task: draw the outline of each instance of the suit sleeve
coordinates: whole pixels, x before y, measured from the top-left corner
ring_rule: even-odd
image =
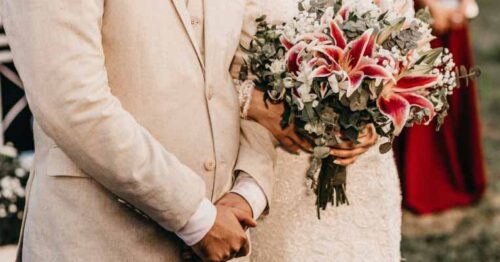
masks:
[[[259,124],[253,121],[242,119],[241,126],[241,140],[238,160],[235,169],[238,172],[242,172],[252,177],[262,190],[266,196],[268,204],[271,202],[272,190],[274,182],[274,167],[276,160],[276,149],[275,151],[276,142],[271,133],[265,128]],[[247,47],[256,31],[256,24],[255,20],[263,13],[261,0],[247,0],[246,13],[241,35],[240,45]],[[242,64],[244,63],[245,53],[240,49],[237,50],[231,69],[233,79],[238,79],[238,74]]]
[[[15,59],[15,64],[25,85],[28,100],[36,120],[41,127],[55,142],[80,168],[113,193],[141,210],[169,231],[177,231],[183,228],[202,202],[205,195],[205,188],[203,180],[168,151],[122,107],[119,100],[112,95],[108,81],[103,51],[101,29],[104,10],[104,0],[3,0],[2,5],[5,27]]]

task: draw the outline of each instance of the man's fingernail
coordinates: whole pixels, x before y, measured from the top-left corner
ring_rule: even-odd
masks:
[[[341,163],[342,162],[338,160],[334,160],[334,164],[340,165]]]

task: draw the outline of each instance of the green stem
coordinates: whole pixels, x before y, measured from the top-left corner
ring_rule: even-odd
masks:
[[[317,201],[316,200],[318,220],[322,218],[320,217],[321,210],[325,210],[328,204],[330,203],[335,206],[343,205],[347,205],[349,204],[346,193],[346,168],[342,166],[335,164],[334,161],[335,160],[333,156],[330,156],[324,159],[323,159],[316,189]]]

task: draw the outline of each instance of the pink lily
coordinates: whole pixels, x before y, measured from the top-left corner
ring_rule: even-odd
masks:
[[[429,110],[431,114],[425,124],[428,124],[434,117],[436,115],[433,104],[426,98],[417,92],[433,86],[438,82],[438,76],[428,74],[430,75],[406,75],[399,78],[395,84],[391,82],[387,83],[382,93],[377,101],[377,105],[381,112],[391,120],[395,128],[394,132],[396,136],[399,135],[409,119],[412,107],[416,107]]]
[[[313,73],[313,77],[327,77],[335,73],[345,72],[347,75],[348,86],[346,92],[347,97],[351,96],[361,85],[365,78],[378,79],[392,79],[392,75],[388,72],[382,66],[378,65],[376,60],[372,58],[375,41],[375,37],[372,29],[368,30],[362,35],[348,45],[343,33],[338,27],[336,23],[332,20],[330,23],[330,30],[332,38],[335,40],[336,45],[320,45],[310,48],[323,56],[330,63],[317,66]]]

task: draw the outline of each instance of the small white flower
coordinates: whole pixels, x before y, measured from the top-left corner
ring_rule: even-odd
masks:
[[[26,193],[24,188],[20,187],[19,187],[15,189],[15,194],[19,197],[25,197],[25,193]]]
[[[32,153],[24,153],[19,156],[19,158],[20,166],[24,169],[26,170],[30,170],[33,165],[34,158],[34,154]]]
[[[295,84],[294,80],[290,77],[286,77],[283,79],[283,83],[286,89],[287,88],[291,88],[295,86]]]
[[[25,177],[27,173],[26,170],[25,170],[22,168],[17,168],[15,171],[15,175],[20,178],[21,178]]]
[[[328,79],[330,86],[333,92],[336,94],[340,92],[339,83],[335,74],[332,74]]]
[[[0,218],[5,218],[7,215],[7,209],[6,211],[5,206],[1,205],[0,206]]]
[[[313,123],[308,123],[304,126],[305,130],[309,132],[310,133],[321,134],[325,132],[325,128],[322,123],[316,122],[311,122]]]
[[[17,212],[18,210],[17,206],[15,204],[11,204],[8,209],[9,213],[13,214]]]
[[[277,59],[273,61],[271,65],[267,65],[266,67],[272,72],[270,73],[276,74],[280,74],[286,71],[286,63],[284,59]]]
[[[4,197],[8,199],[13,199],[17,196],[23,197],[25,192],[18,178],[12,177],[5,177],[0,181],[0,185],[2,189],[1,194]]]
[[[8,144],[6,145],[0,146],[0,155],[1,155],[13,158],[17,157],[18,153],[16,149],[12,145]]]
[[[9,189],[11,188],[11,184],[10,182],[11,178],[9,177],[5,177],[0,180],[0,185],[4,190]]]
[[[11,190],[3,189],[5,190],[2,190],[1,194],[4,198],[9,199],[13,199],[14,197],[15,196],[13,191]]]

